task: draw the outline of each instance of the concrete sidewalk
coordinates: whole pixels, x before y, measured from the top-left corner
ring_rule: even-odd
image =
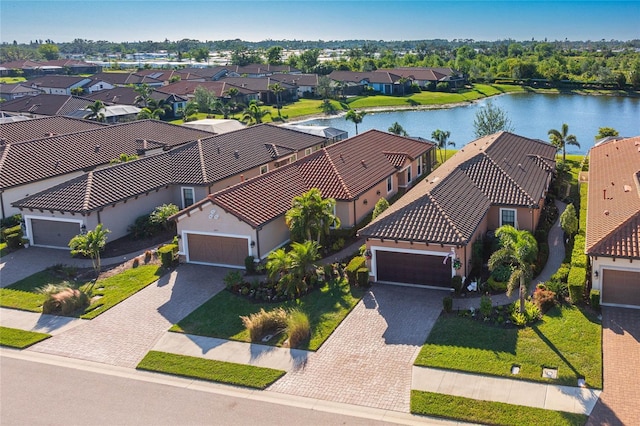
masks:
[[[497,377],[414,366],[412,378],[412,389],[458,396],[480,400],[495,401],[515,405],[519,405],[589,415],[598,401],[601,391],[592,389],[567,386],[563,386]]]
[[[159,340],[151,350],[159,351],[209,359],[264,367],[287,371],[303,367],[313,352],[297,349],[290,349],[236,341],[170,332],[166,332]]]
[[[0,307],[0,326],[24,330],[57,335],[73,328],[87,322],[87,320],[77,318],[43,314],[38,313]]]

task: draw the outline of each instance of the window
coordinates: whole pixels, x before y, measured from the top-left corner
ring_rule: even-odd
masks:
[[[407,170],[407,183],[410,183],[412,180],[412,173],[411,166],[409,166]]]
[[[304,150],[306,151],[305,152],[304,155],[307,156],[311,154],[312,152],[312,148],[308,148]]]
[[[516,225],[516,210],[512,209],[500,209],[500,225],[510,225],[514,227],[518,227]]]
[[[260,167],[260,174],[264,174],[268,172],[268,165],[264,165]]]
[[[195,200],[195,193],[194,188],[190,188],[184,187],[182,189],[182,200],[183,208],[189,207],[190,205],[194,204]]]
[[[393,188],[393,177],[391,176],[390,175],[387,179],[387,193],[388,193],[392,192]]]
[[[422,173],[422,158],[419,158],[417,164],[417,176],[420,176]]]

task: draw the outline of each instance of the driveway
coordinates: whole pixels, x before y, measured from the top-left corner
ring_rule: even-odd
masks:
[[[412,364],[440,313],[444,293],[440,291],[380,284],[375,284],[317,352],[310,356],[305,364],[290,372],[268,389],[272,391],[307,397],[405,412],[409,411],[412,374]]]
[[[33,346],[28,350],[87,360],[120,366],[134,368],[146,354],[172,325],[183,318],[215,294],[224,288],[223,279],[228,269],[186,264],[181,266],[159,280],[94,319]]]
[[[601,425],[640,425],[640,409],[638,405],[640,398],[640,310],[634,309],[603,307],[603,392],[591,415],[587,424],[592,426]]]

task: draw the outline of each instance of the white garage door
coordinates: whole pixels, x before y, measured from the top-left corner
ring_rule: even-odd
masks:
[[[636,306],[640,307],[640,272],[615,270],[609,269],[603,269],[602,296],[602,304]]]
[[[31,232],[33,239],[33,244],[39,246],[43,246],[63,248],[68,248],[69,240],[80,233],[80,224],[76,222],[67,222],[51,220],[31,219]]]

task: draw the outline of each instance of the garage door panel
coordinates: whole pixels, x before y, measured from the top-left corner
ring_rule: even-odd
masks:
[[[76,222],[66,222],[49,220],[31,219],[31,230],[34,245],[67,248],[70,240],[80,233],[80,224]]]
[[[451,268],[448,262],[443,264],[444,256],[431,255],[412,253],[404,253],[378,250],[376,253],[377,280],[384,281],[443,287],[451,287]]]
[[[640,306],[640,272],[615,270],[609,269],[604,269],[602,275],[602,304],[630,305]]]
[[[217,236],[194,234],[187,234],[187,242],[190,262],[195,262],[226,265],[244,266],[244,261],[248,255],[247,239],[230,237]]]

